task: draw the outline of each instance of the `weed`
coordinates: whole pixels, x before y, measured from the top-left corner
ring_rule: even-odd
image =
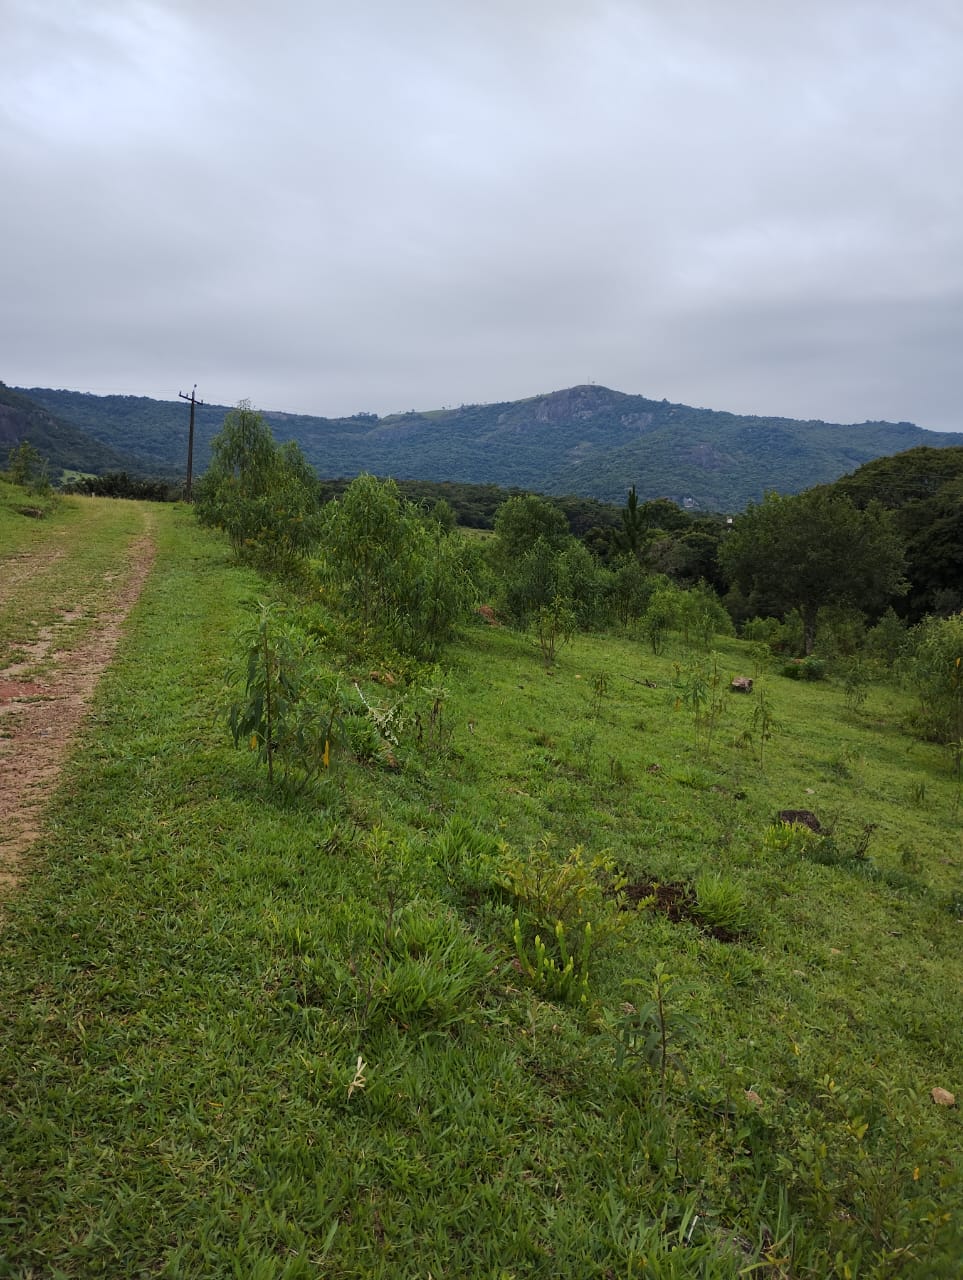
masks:
[[[694,913],[698,920],[713,930],[723,931],[734,936],[744,933],[748,929],[749,915],[748,906],[742,886],[731,877],[719,872],[707,871],[700,874],[694,882],[696,902]]]
[[[809,856],[822,839],[805,824],[797,823],[778,823],[767,827],[763,837],[763,844],[767,851],[796,856]]]
[[[589,960],[592,944],[592,926],[589,920],[577,931],[575,944],[570,946],[562,920],[557,921],[553,932],[554,954],[550,954],[549,948],[543,941],[540,934],[535,933],[531,957],[525,943],[520,921],[515,917],[513,934],[516,956],[520,967],[537,991],[551,998],[570,1003],[585,1005],[588,998]]]

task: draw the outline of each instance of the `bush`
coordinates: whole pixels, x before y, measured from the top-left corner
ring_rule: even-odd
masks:
[[[479,552],[459,534],[447,532],[439,522],[426,522],[421,512],[402,497],[396,483],[362,475],[352,482],[340,500],[330,502],[325,509],[322,533],[323,576],[337,591],[341,604],[350,611],[363,644],[373,635],[402,654],[423,659],[432,659],[476,602]]]
[[[785,677],[797,680],[810,681],[815,681],[824,679],[826,675],[826,663],[821,659],[811,656],[806,658],[790,660],[782,665],[779,672]]]
[[[916,730],[927,739],[944,743],[958,743],[963,741],[963,612],[948,618],[927,618],[914,631],[915,652],[908,664],[909,679],[917,694],[918,709],[914,722]]]

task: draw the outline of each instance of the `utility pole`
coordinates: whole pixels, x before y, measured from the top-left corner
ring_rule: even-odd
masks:
[[[195,418],[195,405],[205,403],[196,399],[196,385],[195,383],[190,396],[180,392],[178,397],[190,402],[189,440],[188,445],[187,472],[185,490],[185,499],[188,503],[192,502],[192,473]]]

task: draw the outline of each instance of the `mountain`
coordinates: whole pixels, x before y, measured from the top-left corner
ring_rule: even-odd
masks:
[[[111,471],[145,472],[144,463],[119,451],[68,422],[64,421],[27,395],[11,389],[0,382],[0,466],[4,465],[11,449],[25,440],[33,445],[47,462],[52,479],[67,470],[101,474]]]
[[[583,385],[523,400],[377,417],[370,413],[334,419],[265,411],[278,440],[296,439],[321,477],[347,477],[366,471],[383,476],[493,484],[621,502],[633,483],[641,500],[665,496],[688,507],[726,512],[739,510],[771,488],[786,493],[829,482],[870,460],[923,445],[937,448],[963,444],[963,434],[932,433],[910,423],[869,422],[851,425],[725,413],[631,395],[595,385]],[[184,403],[33,388],[27,394],[44,408],[111,447],[135,453],[159,468],[184,470],[188,413]],[[199,474],[208,463],[210,442],[228,409],[206,404],[196,411],[195,465]]]

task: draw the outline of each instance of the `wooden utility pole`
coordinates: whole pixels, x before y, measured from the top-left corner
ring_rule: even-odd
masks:
[[[189,438],[188,445],[187,470],[185,492],[185,499],[188,503],[192,502],[192,479],[193,451],[195,420],[195,405],[205,403],[196,399],[196,385],[195,383],[191,393],[189,397],[185,393],[179,392],[179,398],[189,401],[190,405]]]

